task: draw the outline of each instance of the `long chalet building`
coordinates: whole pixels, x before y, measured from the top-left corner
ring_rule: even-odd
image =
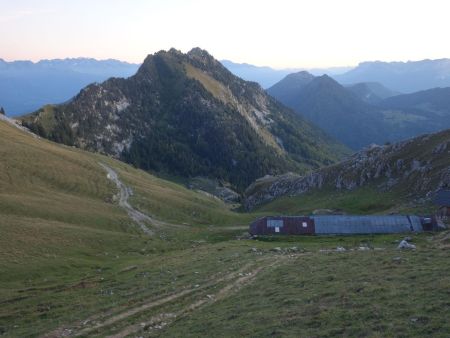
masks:
[[[249,231],[251,235],[273,235],[277,234],[292,235],[341,235],[364,234],[410,233],[437,230],[437,225],[434,218],[421,217],[412,215],[393,215],[371,216],[343,215],[325,215],[321,216],[270,216],[259,218],[250,225]]]

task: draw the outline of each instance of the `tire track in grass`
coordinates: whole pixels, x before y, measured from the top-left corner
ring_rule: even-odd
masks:
[[[95,314],[86,319],[75,324],[57,328],[51,332],[42,336],[46,338],[88,336],[96,331],[103,329],[146,311],[170,303],[187,296],[206,290],[224,282],[230,282],[213,295],[201,296],[194,302],[174,315],[170,314],[162,313],[152,317],[144,326],[151,326],[153,322],[163,321],[164,318],[180,318],[202,306],[219,300],[227,296],[232,290],[236,290],[254,279],[259,272],[264,268],[279,263],[279,259],[272,260],[270,264],[264,265],[267,257],[246,264],[237,270],[211,279],[201,286],[187,288],[175,293],[159,298],[150,300],[142,304],[114,314],[109,311]],[[126,327],[120,332],[110,337],[123,337],[134,332],[138,331],[143,328],[142,324],[133,324]],[[89,323],[92,323],[89,327]]]
[[[248,272],[244,273],[245,267],[241,269],[237,276],[238,278],[225,285],[215,293],[202,296],[181,310],[174,313],[160,313],[151,317],[148,321],[130,325],[114,335],[106,336],[109,338],[123,338],[133,334],[135,334],[142,330],[157,329],[162,329],[176,320],[188,316],[193,312],[205,306],[210,305],[227,297],[235,293],[248,284],[252,282],[263,269],[268,268],[280,263],[284,256],[278,256],[267,265],[260,265]]]

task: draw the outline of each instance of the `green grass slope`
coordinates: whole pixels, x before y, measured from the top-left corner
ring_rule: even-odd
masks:
[[[269,211],[264,209],[257,213],[235,213],[219,200],[156,177],[109,158],[42,140],[0,121],[0,337],[85,337],[126,336],[209,337],[212,331],[218,337],[313,336],[399,336],[411,337],[429,335],[445,337],[450,330],[446,315],[449,311],[449,233],[421,234],[413,237],[417,251],[400,253],[396,248],[400,235],[340,237],[273,237],[257,241],[238,239],[249,221]],[[132,206],[158,219],[180,225],[155,228],[153,237],[142,234],[115,201],[116,187],[108,179],[99,162],[105,163],[117,172],[121,180],[133,189]],[[311,195],[308,202],[311,209],[324,202]],[[281,212],[283,205],[273,205],[269,212]],[[347,251],[336,253],[336,246],[346,247]]]
[[[163,180],[104,156],[89,153],[36,138],[0,120],[0,272],[0,333],[8,332],[20,321],[19,329],[12,335],[35,334],[57,322],[59,316],[67,317],[74,313],[83,314],[91,305],[94,309],[102,304],[101,299],[91,299],[92,294],[85,294],[79,284],[95,284],[95,293],[102,289],[97,280],[98,270],[110,270],[114,273],[130,264],[144,258],[148,250],[158,253],[191,246],[190,241],[201,237],[195,229],[213,225],[246,224],[249,216],[232,213],[223,202]],[[185,235],[176,236],[176,232],[168,230],[155,238],[148,238],[142,234],[125,213],[113,200],[116,188],[106,177],[106,173],[98,162],[106,163],[115,169],[127,184],[131,185],[135,191],[133,202],[157,219],[190,224],[186,229],[179,230]],[[221,236],[214,226],[205,236]],[[170,238],[162,241],[159,236]]]

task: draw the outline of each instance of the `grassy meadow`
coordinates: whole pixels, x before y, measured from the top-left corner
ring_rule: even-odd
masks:
[[[73,336],[90,337],[163,336],[167,337],[236,336],[263,337],[421,337],[425,336],[448,337],[450,330],[447,315],[450,311],[449,233],[432,234],[424,233],[412,237],[417,250],[404,252],[395,249],[402,235],[334,237],[272,237],[250,240],[243,237],[248,222],[261,215],[307,213],[319,208],[341,209],[353,213],[380,213],[400,208],[395,195],[377,195],[369,189],[341,195],[318,194],[277,200],[251,213],[236,212],[219,200],[141,171],[102,155],[89,153],[36,138],[0,121],[0,337],[50,337]],[[130,202],[136,208],[159,220],[176,225],[155,229],[155,236],[144,235],[115,201],[116,186],[108,180],[99,162],[109,164],[134,192]],[[346,248],[344,252],[336,252],[337,247]]]

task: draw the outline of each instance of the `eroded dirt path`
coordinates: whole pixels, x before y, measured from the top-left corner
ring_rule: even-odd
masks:
[[[147,223],[154,225],[157,223],[154,219],[147,215],[135,209],[129,204],[128,200],[132,194],[132,190],[122,182],[119,178],[117,173],[110,167],[102,163],[98,163],[107,171],[107,177],[117,185],[118,191],[118,201],[119,205],[127,211],[128,215],[131,219],[137,223],[143,232],[149,235],[153,235],[153,231],[147,227]]]
[[[174,227],[179,228],[184,226],[165,222],[158,220],[133,208],[129,202],[129,198],[133,195],[132,189],[124,184],[119,178],[117,172],[108,166],[103,163],[98,163],[106,170],[108,179],[109,179],[115,183],[119,191],[118,196],[118,201],[119,205],[126,210],[130,218],[136,223],[137,223],[143,232],[149,235],[153,235],[154,233],[147,225],[149,224],[153,226],[158,228],[165,227]]]

